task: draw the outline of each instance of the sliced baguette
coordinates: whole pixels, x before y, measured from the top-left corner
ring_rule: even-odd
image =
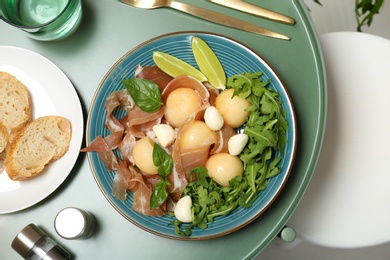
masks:
[[[6,172],[11,180],[18,181],[33,178],[42,172],[46,165],[61,157],[68,151],[72,132],[70,121],[65,118],[58,116],[44,116],[34,120],[16,134],[10,144],[5,161]]]
[[[8,142],[9,137],[7,128],[1,123],[1,120],[0,123],[0,174],[3,173],[3,172],[5,168],[4,162],[6,154],[6,150]]]
[[[8,130],[11,134],[21,129],[31,120],[30,97],[29,93],[27,89],[19,80],[9,73],[0,71],[0,121],[6,126]]]
[[[8,142],[9,137],[7,128],[6,128],[4,124],[0,121],[0,155],[6,149]]]

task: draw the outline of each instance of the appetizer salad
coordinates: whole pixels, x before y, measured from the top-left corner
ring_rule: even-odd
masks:
[[[238,207],[247,208],[251,206],[261,191],[265,189],[269,179],[280,172],[279,164],[281,160],[286,142],[286,133],[288,126],[278,93],[266,87],[269,82],[261,80],[262,72],[247,72],[226,78],[224,70],[213,50],[200,38],[193,36],[191,41],[193,54],[199,69],[169,54],[157,51],[152,54],[156,66],[136,67],[135,78],[123,79],[124,89],[111,93],[104,104],[107,111],[106,126],[111,132],[107,137],[98,136],[88,147],[81,150],[87,152],[96,151],[108,170],[115,171],[112,192],[113,196],[122,201],[126,199],[129,191],[133,193],[132,210],[150,216],[161,216],[168,214],[174,216],[172,224],[178,236],[190,236],[193,228],[205,229],[216,217],[226,215],[233,211]],[[124,116],[116,118],[113,112],[118,109],[125,110]]]

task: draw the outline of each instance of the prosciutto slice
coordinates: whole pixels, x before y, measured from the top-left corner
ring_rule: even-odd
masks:
[[[136,139],[134,135],[130,132],[128,132],[123,139],[118,148],[119,148],[120,151],[125,161],[126,160],[130,165],[134,165],[134,161],[133,159],[132,152],[136,142]]]
[[[106,141],[102,136],[97,136],[91,143],[88,147],[82,149],[81,152],[97,152],[98,155],[104,164],[107,170],[110,171],[117,169],[118,162],[117,158],[114,153],[112,148]]]
[[[135,73],[135,77],[137,78],[141,78],[151,80],[156,83],[159,87],[161,91],[163,91],[167,85],[173,78],[164,72],[156,66],[147,66],[143,67],[141,66],[137,66]]]
[[[150,199],[152,192],[153,191],[151,186],[147,185],[147,184],[142,177],[143,176],[139,173],[138,173],[135,178],[134,178],[130,181],[135,183],[131,190],[132,190],[134,195],[133,199],[132,208],[133,210],[145,215],[152,216],[162,216],[166,214],[166,206],[164,202],[161,206],[160,206],[154,209],[150,209]]]
[[[134,102],[126,89],[122,89],[124,90],[119,90],[112,93],[107,97],[105,104],[105,108],[107,112],[106,125],[107,128],[112,132],[124,132],[124,127],[122,123],[112,114],[114,110],[118,107],[122,107],[127,111],[128,111],[132,110],[134,106]]]
[[[207,89],[201,82],[190,76],[184,75],[177,77],[171,81],[169,83],[163,91],[162,94],[162,98],[164,102],[164,103],[171,92],[178,88],[190,88],[197,92],[199,96],[201,103],[201,105],[208,104],[209,104],[209,99],[210,95]]]
[[[203,118],[205,109],[210,105],[209,102],[210,94],[207,88],[201,82],[190,76],[183,75],[175,78],[168,84],[162,93],[163,102],[165,102],[170,93],[176,89],[185,87],[193,89],[198,94],[200,102],[198,110],[193,113],[189,117],[177,130],[176,140],[172,147],[172,152],[171,156],[174,161],[174,170],[168,177],[168,179],[172,185],[167,187],[168,192],[170,193],[172,198],[176,201],[180,198],[184,189],[188,185],[189,177],[188,171],[192,169],[191,166],[197,166],[204,165],[205,161],[209,154],[209,147],[202,147],[202,148],[193,150],[194,154],[192,156],[190,150],[185,150],[181,151],[178,140],[180,140],[181,135],[188,129],[194,120]]]
[[[113,181],[112,190],[112,195],[119,200],[124,201],[127,197],[127,190],[133,191],[133,198],[132,209],[135,211],[145,215],[152,216],[162,216],[166,214],[166,208],[165,204],[160,206],[155,209],[150,209],[150,197],[152,193],[153,189],[152,185],[145,181],[141,173],[137,172],[137,170],[133,167],[128,167],[125,161],[120,160],[118,164],[118,168],[115,176]]]
[[[205,82],[205,87],[206,87],[209,93],[209,103],[211,106],[215,106],[217,96],[219,95],[219,91],[211,86],[210,84],[206,83]]]
[[[198,110],[191,114],[183,124],[176,129],[176,139],[173,144],[165,149],[172,158],[174,165],[172,173],[168,177],[168,181],[172,184],[166,187],[169,194],[168,200],[156,209],[150,209],[150,198],[156,184],[161,178],[157,175],[145,175],[134,164],[132,153],[137,140],[145,136],[150,136],[154,141],[158,142],[152,131],[154,125],[166,122],[164,118],[164,105],[158,111],[151,113],[145,112],[137,107],[126,89],[113,92],[108,97],[105,103],[107,114],[105,126],[112,132],[107,137],[97,136],[88,147],[81,150],[85,152],[97,152],[108,171],[116,171],[113,179],[112,192],[113,196],[122,201],[128,197],[129,191],[133,194],[132,210],[150,216],[164,216],[168,209],[172,210],[175,202],[179,200],[189,180],[189,171],[196,167],[205,165],[210,153],[215,153],[227,150],[227,141],[236,131],[226,126],[219,131],[215,142],[195,149],[180,149],[178,140],[187,128],[196,120],[203,120],[204,112],[207,107],[214,104],[218,91],[204,84],[190,76],[180,76],[173,79],[155,66],[145,67],[138,66],[135,73],[136,77],[154,81],[160,87],[162,99],[165,105],[167,97],[173,90],[184,87],[193,89],[199,95],[199,105]],[[120,118],[116,118],[113,113],[119,107],[125,110],[127,114]],[[114,152],[117,148],[121,155],[118,159]]]
[[[157,112],[151,113],[143,111],[138,107],[136,106],[133,110],[129,111],[128,116],[128,126],[130,127],[134,125],[144,124],[146,122],[152,121],[158,118],[163,116],[164,112],[162,106]]]
[[[218,131],[218,137],[217,141],[215,145],[211,151],[211,154],[221,153],[224,152],[228,152],[228,142],[231,137],[237,133],[235,129],[231,127],[226,124],[225,123],[221,130]]]
[[[178,201],[180,198],[184,190],[188,183],[186,176],[185,171],[183,167],[182,160],[179,147],[177,141],[173,144],[171,157],[174,162],[173,172],[167,178],[171,185],[167,186],[167,190],[174,201]]]
[[[130,168],[127,168],[127,164],[123,160],[119,160],[117,170],[113,180],[112,189],[112,195],[116,198],[122,201],[123,201],[127,198],[127,194],[128,184],[135,174],[128,169]]]
[[[185,172],[187,180],[190,180],[189,172],[193,169],[200,166],[205,166],[205,165],[210,153],[210,145],[206,145],[196,148],[194,148],[180,149],[180,152],[183,168]]]

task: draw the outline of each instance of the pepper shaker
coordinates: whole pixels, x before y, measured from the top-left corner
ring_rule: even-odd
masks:
[[[54,241],[42,230],[34,224],[30,224],[23,228],[13,241],[11,245],[14,250],[26,260],[67,260],[71,259],[71,255],[62,247]]]

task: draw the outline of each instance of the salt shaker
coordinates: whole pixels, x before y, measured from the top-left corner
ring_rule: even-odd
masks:
[[[71,254],[62,247],[54,241],[42,230],[34,224],[30,224],[23,228],[20,232],[14,239],[11,245],[14,250],[26,260],[67,260],[71,259]]]
[[[56,231],[62,238],[69,239],[85,239],[91,236],[95,232],[96,221],[93,215],[89,212],[78,208],[72,207],[68,207],[60,211],[57,215],[54,222],[54,226]]]

